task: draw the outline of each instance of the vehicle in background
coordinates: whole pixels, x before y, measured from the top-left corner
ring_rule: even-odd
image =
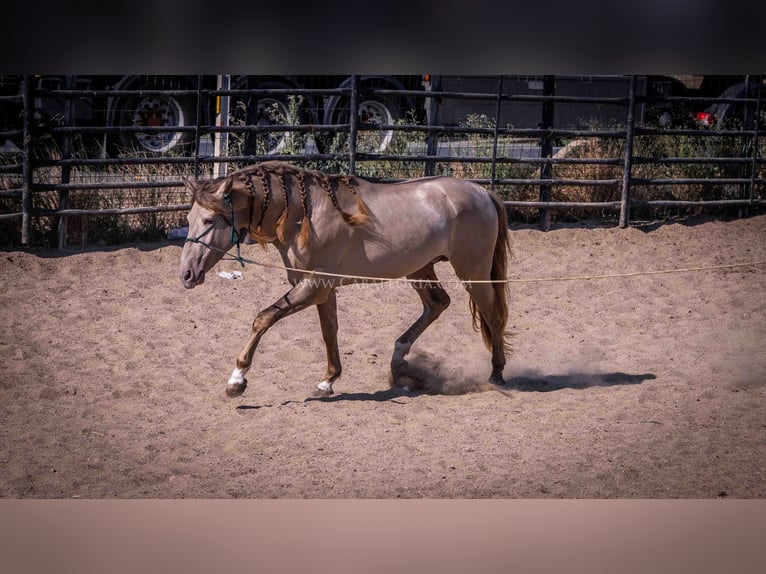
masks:
[[[672,76],[645,75],[637,76],[636,95],[642,97],[635,110],[636,125],[667,127],[690,127],[698,113],[708,105],[702,101],[673,101],[666,98],[700,98],[737,97],[741,90],[728,91],[737,86],[744,86],[745,76],[730,76],[678,75]],[[625,103],[608,103],[564,101],[555,103],[553,129],[588,129],[595,125],[608,126],[623,125],[626,120]],[[553,93],[557,96],[587,98],[624,98],[628,96],[629,77],[612,75],[560,75],[554,77]],[[494,118],[497,110],[497,99],[473,99],[441,98],[436,115],[429,123],[449,126],[464,125],[469,114]],[[430,89],[435,92],[460,92],[472,94],[496,94],[500,80],[499,76],[431,76]],[[502,100],[500,104],[499,126],[523,129],[540,127],[543,103],[539,101]],[[502,76],[502,93],[520,96],[544,95],[545,76],[540,75]]]
[[[350,120],[350,99],[348,93],[332,93],[322,94],[321,90],[349,90],[353,79],[349,76],[326,75],[322,76],[244,76],[232,79],[232,89],[281,90],[275,93],[249,96],[234,102],[233,107],[245,111],[243,123],[247,125],[289,125],[294,124],[331,126],[348,124]],[[367,127],[395,124],[406,119],[408,114],[415,113],[422,117],[423,101],[407,94],[397,95],[391,91],[405,92],[422,89],[422,77],[413,75],[390,76],[386,75],[360,75],[357,88],[359,94],[357,111],[360,133]],[[282,136],[271,135],[272,141],[259,149],[257,137],[248,138],[245,148],[245,153],[280,153],[289,144],[295,146],[296,142],[282,132]],[[315,133],[315,144],[320,152],[341,151],[347,144],[342,133],[318,129]],[[365,145],[359,151],[382,152],[387,149],[393,137],[393,130],[382,130],[372,129],[364,135]],[[378,94],[375,90],[387,90],[387,94]],[[305,137],[298,142],[298,147],[305,143]],[[314,90],[320,93],[302,92],[307,90]],[[295,95],[288,94],[292,90],[296,91]]]
[[[473,122],[481,122],[482,118],[497,118],[497,125],[502,128],[528,129],[541,127],[543,115],[543,101],[524,100],[524,96],[542,96],[547,95],[604,98],[627,97],[629,80],[627,76],[554,76],[551,94],[546,94],[544,89],[546,77],[541,75],[503,76],[435,76],[430,76],[430,89],[437,93],[487,94],[486,98],[436,97],[435,113],[429,122],[434,125],[455,126],[466,126]],[[555,102],[552,128],[561,129],[585,129],[594,125],[611,125],[624,123],[626,118],[625,103]],[[519,96],[523,99],[501,99],[498,109],[497,96],[498,90],[507,95]]]
[[[751,106],[747,106],[740,102],[715,102],[695,114],[695,119],[700,126],[711,126],[752,129],[755,113],[755,109]],[[759,81],[746,77],[745,80],[729,86],[720,94],[720,98],[745,99],[756,98],[762,93],[766,93],[766,86],[763,79]],[[761,122],[763,121],[766,110],[761,109]]]
[[[214,125],[218,111],[218,98],[208,97],[198,111],[197,90],[216,91],[220,76],[105,75],[95,76],[35,75],[35,125],[43,129],[60,125],[68,112],[74,125],[111,128],[98,142],[104,155],[135,152],[148,155],[189,154],[196,139],[194,125]],[[348,125],[351,109],[348,91],[338,92],[351,86],[352,77],[343,75],[263,76],[231,76],[231,90],[270,90],[270,93],[236,94],[230,99],[230,118],[236,126],[262,126],[259,131],[250,130],[243,138],[241,152],[247,156],[300,151],[307,143],[308,135],[284,129],[269,131],[268,126],[319,126],[310,130],[317,151],[330,152],[347,150],[347,137],[340,126]],[[495,121],[497,98],[426,97],[428,93],[460,92],[474,94],[497,94],[499,76],[358,75],[358,151],[380,153],[389,149],[395,131],[375,129],[379,125],[393,125],[405,120],[433,125],[464,126],[483,115]],[[699,109],[701,102],[664,100],[667,96],[686,98],[739,97],[752,94],[756,82],[747,82],[745,76],[638,76],[637,93],[646,99],[635,108],[637,124],[686,127],[690,122],[705,125],[747,113],[741,104],[715,104]],[[597,125],[622,125],[626,120],[625,104],[563,101],[555,104],[553,128],[585,129]],[[628,76],[580,76],[555,76],[555,95],[562,96],[605,98],[626,98]],[[22,105],[20,98],[21,76],[0,76],[0,131],[9,134],[8,141],[20,146]],[[540,127],[543,103],[520,99],[501,101],[499,125],[520,128]],[[502,76],[502,93],[522,96],[543,95],[544,76]],[[56,90],[78,90],[67,113],[67,100]],[[184,128],[177,131],[160,128]]]
[[[194,127],[197,122],[197,88],[208,91],[217,89],[217,76],[185,76],[179,75],[57,76],[35,76],[35,123],[42,128],[60,125],[66,112],[66,98],[54,91],[67,89],[79,91],[71,106],[72,121],[79,126],[105,126],[111,128],[129,128],[102,139],[105,153],[136,152],[152,155],[188,152],[195,139]],[[351,76],[321,76],[231,76],[231,90],[275,90],[267,94],[231,96],[231,113],[235,122],[244,125],[259,126],[300,124],[311,125],[348,124],[350,106],[347,94],[322,94],[321,90],[331,91],[351,86]],[[372,90],[406,91],[420,88],[420,76],[363,75],[358,77],[360,127],[371,125],[394,124],[419,106],[412,96],[392,94],[376,95]],[[290,139],[290,132],[250,132],[245,143],[245,153],[281,153]],[[21,131],[21,99],[2,103],[0,131]],[[201,125],[212,125],[218,110],[218,98],[210,97],[199,111]],[[1,95],[20,95],[22,76],[0,76]],[[376,131],[370,151],[383,151],[391,141],[392,131]],[[320,149],[334,144],[333,134],[323,134],[315,140]],[[176,132],[157,129],[168,127],[188,128]],[[11,139],[20,141],[19,134]],[[141,127],[153,128],[144,132]]]

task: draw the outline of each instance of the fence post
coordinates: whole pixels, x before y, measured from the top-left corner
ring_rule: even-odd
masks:
[[[758,86],[756,94],[757,99],[755,108],[753,129],[754,129],[752,152],[751,178],[749,184],[749,208],[752,209],[754,197],[754,190],[756,183],[758,160],[758,144],[760,133],[760,121],[763,76],[754,76]]]
[[[230,96],[217,96],[217,112],[216,125],[223,127],[229,127],[230,101]],[[220,157],[228,155],[228,131],[215,132],[214,155]],[[230,90],[231,84],[231,75],[219,75],[217,79],[217,88],[220,90]],[[214,177],[226,176],[228,166],[228,162],[216,162],[214,165]]]
[[[426,115],[426,122],[429,127],[435,125],[437,120],[438,103],[435,97],[429,96],[425,98],[424,104]],[[438,137],[436,132],[428,130],[426,137],[426,156],[430,158],[437,155],[438,151]],[[432,159],[427,159],[425,163],[424,176],[433,176],[435,172],[435,161]],[[434,77],[429,75],[424,81],[424,86],[427,93],[433,90],[432,82]]]
[[[358,89],[358,75],[352,75],[350,85],[350,108],[349,113],[350,119],[349,142],[349,174],[355,175],[356,152],[358,127],[358,103],[359,98]]]
[[[545,158],[549,159],[552,157],[553,143],[553,136],[550,130],[552,130],[554,121],[554,102],[551,100],[545,100],[542,105],[542,129],[548,130],[543,137],[541,143],[541,158]],[[545,75],[543,82],[543,96],[551,96],[555,95],[555,76],[551,75]],[[547,207],[540,210],[540,228],[544,231],[550,230],[551,222],[551,211]],[[540,201],[547,202],[551,201],[551,184],[542,183],[540,189]],[[552,163],[546,162],[541,165],[540,180],[549,180],[552,176]]]
[[[626,228],[629,222],[630,213],[630,196],[633,144],[635,121],[635,100],[636,76],[632,75],[630,79],[629,88],[629,97],[627,117],[627,124],[625,154],[623,176],[620,210],[619,223],[619,228]]]
[[[57,232],[57,239],[58,249],[61,250],[66,247],[68,222],[68,216],[59,216]],[[73,114],[74,103],[72,97],[67,97],[64,103],[64,125],[70,127],[74,125]],[[62,159],[66,160],[71,159],[72,145],[72,135],[67,131],[63,136],[62,147]],[[67,209],[69,206],[69,192],[66,190],[59,190],[59,209]],[[66,184],[70,183],[71,177],[71,166],[66,164],[61,167],[61,183]],[[66,75],[64,85],[65,89],[69,90],[75,88],[74,76]]]
[[[21,244],[26,245],[31,244],[32,236],[31,216],[32,206],[32,181],[33,177],[32,162],[32,132],[34,111],[33,106],[33,76],[25,75],[23,81],[23,140],[22,147],[23,157],[22,172],[23,176],[22,189],[22,215]]]
[[[491,170],[491,181],[490,188],[493,192],[495,188],[496,172],[496,165],[500,117],[502,93],[503,77],[501,74],[498,80],[498,88],[496,106],[495,120],[494,124],[493,143]]]
[[[201,107],[202,97],[202,89],[203,79],[202,75],[197,75],[196,107],[195,136],[194,161],[194,168],[195,178],[197,179],[201,176],[200,163],[200,126],[202,115]]]

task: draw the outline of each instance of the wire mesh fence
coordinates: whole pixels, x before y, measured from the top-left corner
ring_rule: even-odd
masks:
[[[183,223],[191,200],[182,179],[216,177],[254,162],[278,159],[325,171],[347,173],[386,182],[431,175],[448,175],[470,179],[495,190],[505,202],[510,219],[537,221],[547,230],[552,221],[597,216],[627,226],[633,217],[660,217],[690,209],[756,210],[764,204],[763,80],[757,76],[326,76],[0,76],[0,240],[7,244],[113,243],[135,239],[159,239]]]

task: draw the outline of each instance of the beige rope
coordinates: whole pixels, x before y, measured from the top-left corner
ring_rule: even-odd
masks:
[[[340,274],[336,273],[301,269],[286,266],[247,260],[248,263],[252,263],[263,267],[297,272],[312,276],[318,276],[378,282],[400,282],[422,284],[434,283],[439,284],[467,284],[502,283],[508,284],[516,283],[558,282],[571,281],[583,281],[600,279],[632,277],[717,270],[766,265],[766,261],[761,261],[723,265],[716,265],[649,271],[622,273],[560,277],[515,279],[509,278],[497,280],[472,280],[468,281],[458,280],[437,280],[398,278],[387,278]]]

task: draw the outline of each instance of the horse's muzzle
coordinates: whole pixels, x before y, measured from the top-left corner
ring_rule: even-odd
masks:
[[[205,274],[204,270],[201,271],[195,274],[194,270],[190,268],[187,268],[180,273],[180,278],[183,284],[186,289],[191,289],[198,285],[202,284],[205,278]]]

